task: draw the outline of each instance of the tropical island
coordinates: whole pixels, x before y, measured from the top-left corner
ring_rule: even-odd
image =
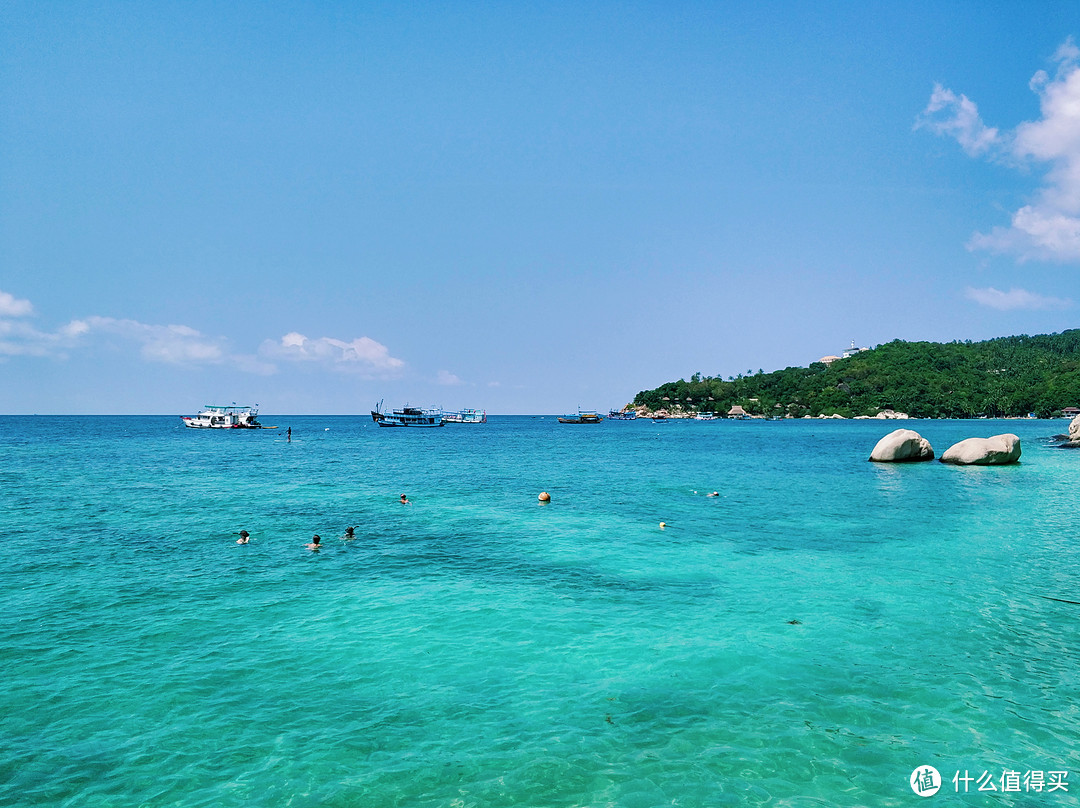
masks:
[[[909,342],[897,340],[869,349],[846,350],[843,357],[826,357],[807,366],[724,378],[694,374],[689,381],[681,379],[638,393],[630,406],[644,416],[662,411],[674,418],[700,412],[736,417],[864,417],[960,418],[1051,417],[1076,414],[1080,398],[1080,328],[1055,334],[1004,337],[978,342]]]

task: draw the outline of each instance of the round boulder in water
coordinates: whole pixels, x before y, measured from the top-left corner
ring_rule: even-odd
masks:
[[[932,460],[934,456],[934,452],[930,443],[918,433],[909,429],[897,429],[884,437],[876,444],[868,460],[875,462],[912,462]]]
[[[1004,465],[1018,462],[1021,455],[1021,443],[1018,435],[1008,433],[987,438],[970,438],[963,440],[947,449],[941,457],[941,462],[960,465]]]

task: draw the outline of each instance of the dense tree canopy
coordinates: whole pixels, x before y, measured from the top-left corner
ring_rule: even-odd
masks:
[[[689,381],[680,379],[639,393],[632,404],[655,409],[727,412],[735,404],[752,414],[793,416],[838,414],[848,417],[874,414],[888,408],[921,418],[1022,416],[1032,413],[1045,418],[1067,406],[1080,406],[1080,328],[1050,335],[1005,337],[982,342],[935,343],[894,341],[828,364],[818,363],[766,373],[761,372],[725,379],[694,374]]]

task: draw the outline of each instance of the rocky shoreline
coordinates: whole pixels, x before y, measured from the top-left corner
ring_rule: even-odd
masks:
[[[885,409],[874,415],[862,415],[850,417],[836,413],[828,414],[794,416],[788,415],[768,415],[746,413],[733,415],[718,412],[714,414],[716,419],[741,420],[1061,420],[1061,418],[1036,419],[1029,416],[1004,416],[992,419],[937,419],[933,418],[917,419],[907,413]],[[671,409],[663,408],[652,410],[646,406],[629,406],[618,411],[626,413],[633,412],[640,418],[696,419],[700,412],[676,408]],[[1068,448],[1080,448],[1080,432],[1077,436],[1077,446]],[[1054,436],[1063,440],[1069,440],[1069,435]]]
[[[830,420],[834,419],[853,420],[906,420],[912,417],[906,413],[885,409],[872,416],[868,415],[856,416],[850,419],[837,413],[829,414],[794,416],[764,415],[748,413],[744,410],[736,413],[713,413],[717,419],[741,420]],[[699,412],[677,408],[663,408],[652,410],[646,406],[626,407],[619,412],[635,412],[639,418],[694,419],[698,418]]]

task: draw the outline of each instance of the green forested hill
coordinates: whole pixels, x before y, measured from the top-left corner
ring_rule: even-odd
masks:
[[[827,365],[822,363],[732,378],[694,376],[639,393],[632,404],[653,409],[703,410],[725,413],[734,405],[741,405],[748,413],[762,415],[872,415],[886,408],[925,418],[1036,415],[1045,418],[1067,406],[1080,406],[1080,328],[1050,335],[1005,337],[981,342],[934,343],[894,341]]]

